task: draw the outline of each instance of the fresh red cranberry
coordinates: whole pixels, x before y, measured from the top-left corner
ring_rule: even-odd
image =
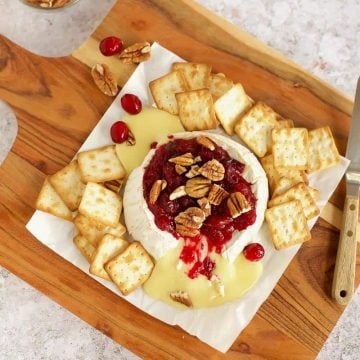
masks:
[[[118,143],[122,143],[129,139],[129,130],[128,126],[125,122],[121,121],[116,121],[111,127],[110,131],[111,137],[113,142]]]
[[[253,262],[258,261],[262,259],[265,253],[265,251],[262,245],[258,243],[253,243],[248,245],[244,248],[243,252],[246,259]]]
[[[136,95],[127,93],[129,94],[127,94],[123,95],[121,99],[121,104],[124,110],[130,114],[134,115],[140,113],[142,109],[142,105],[141,101]]]
[[[104,56],[111,56],[116,54],[122,51],[123,47],[123,41],[120,39],[114,36],[104,38],[101,42],[100,41],[99,48],[101,52]]]
[[[158,144],[155,140],[155,142],[153,142],[150,144],[150,148],[152,149],[156,149],[156,148]]]

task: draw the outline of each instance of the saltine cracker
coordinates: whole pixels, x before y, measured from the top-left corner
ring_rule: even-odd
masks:
[[[135,241],[120,254],[106,264],[105,269],[114,283],[115,283],[122,293],[123,295],[127,295],[139,287],[150,277],[154,264],[150,256],[139,242]]]
[[[232,80],[228,78],[222,73],[218,73],[216,74],[210,74],[209,87],[209,89],[212,95],[214,101],[215,101],[223,95],[234,86],[234,84]]]
[[[119,159],[116,154],[115,146],[112,145],[104,147],[86,151],[79,153],[77,157],[82,180],[85,183],[89,182],[93,182],[97,183],[124,178],[126,176],[126,172],[124,167]]]
[[[293,200],[275,206],[266,210],[265,215],[266,222],[269,228],[275,248],[279,250],[284,249],[297,244],[300,244],[311,239],[311,235],[307,223],[301,204],[299,200]]]
[[[103,186],[96,183],[89,182],[86,186],[79,208],[79,213],[97,222],[110,226],[116,226],[119,222],[120,217],[122,208],[122,201],[121,196],[107,189]]]
[[[100,241],[93,255],[91,263],[89,270],[91,274],[98,276],[106,280],[111,280],[104,268],[105,264],[116,256],[121,253],[129,246],[129,242],[119,237],[115,237],[107,233]]]
[[[279,126],[278,119],[281,117],[275,111],[265,104],[261,102],[257,102],[235,125],[235,132],[247,145],[259,158],[264,157],[267,153],[271,153],[271,147],[272,143],[271,136],[271,130]]]
[[[178,106],[175,96],[176,93],[183,92],[189,90],[183,71],[177,70],[163,76],[150,82],[149,87],[153,97],[158,109],[166,111],[176,116],[179,113]]]
[[[199,89],[201,90],[196,90],[179,93],[176,94],[176,99],[178,103],[179,111],[179,116],[183,126],[187,131],[204,130],[217,128],[219,123],[215,115],[213,102],[211,94],[208,89]]]
[[[209,86],[209,83],[211,70],[211,66],[207,64],[194,63],[184,62],[177,62],[172,65],[172,71],[182,70],[186,81],[188,86],[188,90],[196,90],[210,87]]]
[[[237,121],[250,109],[253,104],[253,100],[245,93],[243,86],[239,83],[237,83],[219,98],[216,101],[214,105],[215,111],[217,117],[227,134],[232,135],[234,134],[234,127]]]
[[[81,174],[79,169],[77,160],[74,160],[69,164],[62,169],[57,172],[49,177],[49,181],[55,190],[60,196],[64,202],[71,211],[76,211],[80,203],[83,192],[85,188],[85,184],[81,181]]]
[[[35,204],[36,208],[37,209],[48,213],[66,220],[72,221],[72,213],[58,194],[52,186],[47,176],[44,182]]]
[[[288,190],[282,194],[275,197],[271,199],[268,203],[268,207],[270,208],[277,205],[296,199],[300,201],[304,211],[305,217],[309,220],[317,216],[320,212],[313,197],[309,191],[307,185],[303,183],[299,183]]]
[[[340,158],[330,127],[324,127],[309,131],[309,161],[308,172],[310,173],[328,168],[333,166],[339,163]]]
[[[309,151],[308,130],[305,128],[276,128],[272,130],[272,151],[274,158],[274,164],[275,168],[284,168],[302,170],[307,170],[309,159]]]

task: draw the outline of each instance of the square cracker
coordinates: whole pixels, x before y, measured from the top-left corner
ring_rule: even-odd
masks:
[[[74,237],[73,241],[75,245],[90,264],[93,254],[95,250],[95,248],[85,237],[80,234],[79,234]]]
[[[98,183],[118,179],[123,179],[126,175],[126,171],[116,154],[115,147],[111,145],[100,148],[79,153],[77,157],[82,180],[86,183],[89,182],[94,182]]]
[[[47,176],[44,182],[35,204],[36,209],[43,211],[63,219],[71,221],[72,219],[72,213],[52,186]]]
[[[303,182],[302,179],[296,178],[280,177],[280,178],[276,184],[275,188],[272,195],[273,198],[284,193],[292,187],[298,184],[299,183]]]
[[[306,174],[304,170],[298,170],[283,168],[278,168],[276,170],[279,176],[279,180],[281,177],[285,177],[291,179],[295,182],[296,180],[299,184],[299,182],[303,182],[306,184],[308,184],[308,179]]]
[[[340,157],[330,128],[328,126],[309,131],[309,161],[308,172],[313,172],[325,169],[335,165],[339,163]]]
[[[309,151],[308,132],[306,128],[288,128],[276,129],[276,128],[272,130],[272,142],[273,140],[272,150],[274,158],[274,164],[275,168],[288,168],[302,170],[307,170],[309,159]]]
[[[210,74],[209,87],[209,89],[212,95],[214,101],[215,101],[223,95],[234,86],[234,84],[232,80],[228,78],[222,73],[218,73],[216,74]]]
[[[308,180],[306,175],[304,171],[300,170],[295,170],[283,168],[284,169],[275,169],[274,164],[273,155],[271,154],[260,159],[261,164],[267,176],[271,193],[273,193],[279,182],[282,177],[291,179],[294,183],[298,183],[303,182],[307,184]]]
[[[106,263],[125,250],[129,246],[129,242],[119,237],[115,237],[107,233],[100,241],[93,255],[89,271],[92,274],[100,277],[106,280],[110,280],[109,274],[105,271],[104,267],[105,263]]]
[[[265,217],[267,223],[270,230],[275,248],[279,250],[287,248],[296,244],[302,243],[311,239],[311,235],[307,223],[300,201],[296,200],[292,200],[275,206],[266,210]]]
[[[115,226],[119,223],[119,219],[121,214],[122,206],[122,201],[121,197],[110,190],[106,189],[104,186],[94,183],[89,182],[86,186],[81,202],[79,206],[79,213],[87,217],[96,222],[106,225],[111,226]]]
[[[55,190],[60,196],[64,202],[71,211],[76,211],[80,203],[83,192],[85,188],[85,184],[82,182],[77,160],[74,160],[64,168],[60,170],[56,173],[49,177],[49,181]]]
[[[212,97],[210,91],[207,89],[200,89],[176,94],[176,99],[178,103],[179,111],[179,116],[182,123],[185,129],[189,131],[200,130],[214,129],[218,126],[218,122],[215,115]]]
[[[216,115],[221,124],[225,130],[227,134],[232,135],[234,134],[234,127],[236,123],[251,107],[254,101],[245,93],[244,89],[240,83],[238,83],[231,88],[220,97],[216,101],[214,105]]]
[[[149,255],[139,242],[134,241],[125,251],[114,258],[105,265],[105,269],[114,283],[115,283],[122,293],[123,295],[127,295],[139,287],[150,277],[154,264],[150,256]]]
[[[274,166],[273,157],[272,153],[260,159],[261,164],[267,176],[270,190],[272,194],[274,190],[279,179],[280,178],[278,173]]]
[[[264,157],[266,154],[271,152],[271,147],[272,143],[271,138],[271,130],[279,126],[278,122],[277,120],[281,117],[276,112],[264,103],[258,102],[236,123],[235,128],[236,133],[258,157]]]
[[[284,193],[273,198],[268,202],[268,207],[270,208],[277,205],[293,200],[299,200],[302,206],[306,219],[309,220],[318,215],[320,212],[312,195],[309,190],[308,186],[303,183],[299,183],[288,190]]]
[[[176,115],[179,113],[178,106],[175,96],[176,93],[183,92],[189,90],[183,71],[178,70],[170,73],[160,78],[154,80],[149,83],[149,87],[153,97],[156,104],[159,109],[164,110],[172,114]]]
[[[211,70],[211,66],[207,64],[192,63],[186,62],[179,62],[172,65],[172,71],[182,70],[188,86],[188,90],[196,90],[206,88],[208,89]]]
[[[97,247],[98,242],[102,239],[105,234],[110,234],[116,237],[121,237],[126,231],[125,226],[120,223],[113,227],[104,225],[96,222],[79,213],[78,213],[74,220],[74,223],[79,232],[92,244]]]

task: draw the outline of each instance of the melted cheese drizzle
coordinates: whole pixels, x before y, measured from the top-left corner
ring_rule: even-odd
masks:
[[[224,296],[221,296],[216,282],[209,281],[205,276],[201,275],[194,279],[190,279],[185,272],[186,270],[185,265],[179,268],[178,264],[182,246],[181,242],[178,247],[170,250],[161,258],[156,263],[151,276],[143,287],[145,291],[148,295],[178,308],[185,308],[185,306],[172,300],[169,296],[172,291],[182,290],[188,293],[194,308],[208,307],[217,306],[239,298],[255,284],[261,275],[262,271],[262,264],[259,262],[251,262],[246,260],[241,253],[233,263],[228,262],[225,258],[217,254],[213,253],[209,256],[216,262],[216,269],[212,272],[220,277],[224,287]]]
[[[148,107],[150,108],[144,108],[138,115],[127,115],[121,120],[127,123],[136,140],[136,144],[133,146],[126,145],[126,143],[116,144],[116,153],[124,166],[128,175],[136,167],[140,166],[150,149],[150,145],[154,142],[161,142],[166,141],[168,135],[184,131],[183,127],[178,116],[172,115],[164,111]]]

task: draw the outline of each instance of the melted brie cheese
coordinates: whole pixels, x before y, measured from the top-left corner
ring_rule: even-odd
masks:
[[[178,116],[172,115],[164,111],[153,108],[144,108],[138,115],[128,115],[123,118],[122,121],[126,122],[134,136],[136,141],[135,145],[130,146],[125,143],[120,144],[116,144],[116,153],[124,166],[128,174],[142,163],[145,157],[148,153],[153,142],[164,142],[168,141],[167,135],[185,130],[184,129]]]
[[[186,306],[174,301],[170,298],[170,293],[180,290],[185,291],[189,296],[192,302],[194,308],[217,306],[239,298],[255,284],[261,275],[262,271],[262,264],[258,262],[251,262],[246,260],[242,254],[237,257],[235,261],[231,263],[222,256],[213,253],[209,256],[216,262],[216,267],[213,273],[214,280],[210,281],[204,276],[201,275],[194,279],[190,279],[185,272],[185,266],[177,266],[182,263],[179,259],[182,246],[182,241],[178,241],[180,242],[177,247],[169,251],[161,258],[157,262],[150,277],[143,287],[146,293],[153,298],[163,301],[175,307],[183,308]]]

